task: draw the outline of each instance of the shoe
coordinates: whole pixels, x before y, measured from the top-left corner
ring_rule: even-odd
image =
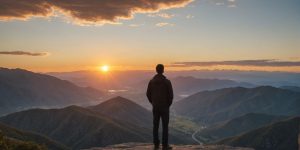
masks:
[[[154,150],[159,150],[159,145],[154,145]]]
[[[163,145],[162,150],[172,150],[172,147],[169,145],[165,146],[164,147]]]

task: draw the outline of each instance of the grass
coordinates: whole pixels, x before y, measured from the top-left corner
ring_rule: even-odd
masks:
[[[0,132],[0,149],[3,150],[47,150],[46,146],[43,145],[39,145],[35,143],[31,142],[27,142],[14,139],[10,138],[7,137],[2,134],[2,132]]]
[[[198,131],[202,125],[198,123],[197,123],[190,119],[186,117],[176,115],[171,117],[169,126],[174,128],[175,129],[185,133],[192,134],[196,131]]]

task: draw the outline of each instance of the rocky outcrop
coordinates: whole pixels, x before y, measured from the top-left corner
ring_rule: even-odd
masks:
[[[174,150],[255,150],[250,148],[233,147],[222,145],[172,145],[173,149]],[[98,147],[87,149],[84,150],[153,150],[153,145],[149,143],[123,143],[125,144],[111,145],[113,146],[103,147]]]

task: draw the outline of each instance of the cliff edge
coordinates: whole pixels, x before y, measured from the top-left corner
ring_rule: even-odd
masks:
[[[172,145],[173,149],[174,150],[255,150],[251,148],[234,147],[223,145]],[[123,143],[125,144],[110,145],[112,146],[102,147],[98,147],[87,149],[84,150],[153,150],[153,145],[150,143]]]

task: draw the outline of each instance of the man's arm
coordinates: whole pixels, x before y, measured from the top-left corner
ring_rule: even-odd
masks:
[[[173,97],[174,97],[172,85],[170,81],[168,79],[168,85],[169,99],[169,105],[170,107],[173,101]]]
[[[151,82],[151,80],[148,84],[146,95],[150,103],[152,104],[151,95],[152,89]]]

